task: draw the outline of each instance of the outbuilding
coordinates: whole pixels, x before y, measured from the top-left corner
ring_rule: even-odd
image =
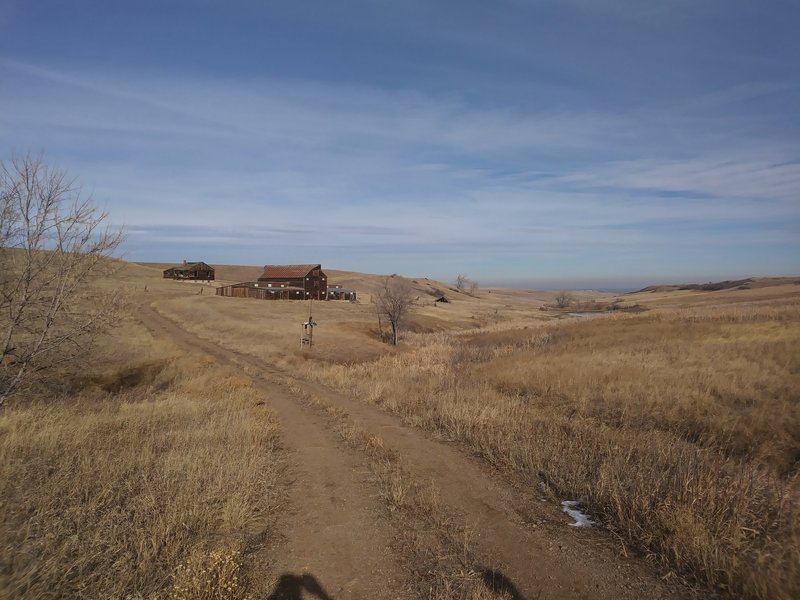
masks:
[[[357,300],[357,293],[355,289],[349,288],[345,288],[340,285],[335,285],[327,288],[327,299],[332,300],[344,300],[354,302]]]

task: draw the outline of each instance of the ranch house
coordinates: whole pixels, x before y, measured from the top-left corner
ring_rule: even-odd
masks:
[[[163,271],[163,278],[167,279],[182,280],[192,280],[211,281],[215,279],[215,273],[214,268],[201,261],[193,262],[188,262],[184,260],[182,264],[167,269]]]

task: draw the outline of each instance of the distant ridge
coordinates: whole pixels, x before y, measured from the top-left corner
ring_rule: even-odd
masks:
[[[666,292],[683,290],[706,291],[718,291],[732,289],[749,289],[767,287],[781,285],[800,284],[800,278],[792,277],[772,277],[754,278],[750,278],[735,280],[727,280],[719,282],[711,282],[703,284],[678,284],[656,285],[649,286],[632,293],[659,292]]]
[[[720,282],[711,282],[703,284],[684,284],[658,285],[648,286],[634,293],[651,292],[659,292],[685,290],[714,291],[736,288],[749,289],[753,281],[752,277],[740,280],[728,280]]]

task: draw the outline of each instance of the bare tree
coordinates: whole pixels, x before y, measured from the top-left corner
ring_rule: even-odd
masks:
[[[376,315],[378,323],[378,331],[381,341],[385,341],[384,331],[383,326],[383,322],[384,316],[382,312],[381,307],[378,301],[378,295],[373,295],[370,300],[375,310]]]
[[[455,285],[457,290],[461,292],[468,293],[474,296],[477,292],[479,288],[479,283],[476,281],[471,279],[465,274],[457,274]]]
[[[393,276],[385,278],[376,296],[376,309],[380,326],[384,318],[390,324],[392,331],[392,344],[397,345],[399,338],[399,330],[417,299],[414,295],[413,287],[407,279]]]
[[[123,234],[106,228],[107,213],[98,210],[89,198],[82,197],[80,190],[64,171],[49,168],[39,159],[28,156],[12,159],[8,164],[0,162],[0,407],[11,394],[21,391],[32,375],[66,363],[82,352],[96,335],[110,324],[118,305],[116,295],[100,298],[88,284],[111,268],[109,258],[122,242]]]
[[[574,297],[569,293],[565,291],[561,291],[556,294],[555,299],[556,306],[559,308],[565,308],[574,302]]]

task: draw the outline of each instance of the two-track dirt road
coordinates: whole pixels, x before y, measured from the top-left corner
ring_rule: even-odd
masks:
[[[344,409],[359,428],[381,437],[387,446],[396,451],[416,478],[436,484],[442,505],[466,523],[473,532],[474,551],[483,568],[503,573],[520,597],[545,599],[590,598],[634,599],[679,598],[686,595],[682,587],[663,582],[643,560],[620,558],[602,530],[569,528],[569,518],[562,514],[555,502],[542,502],[535,490],[514,490],[455,445],[433,439],[423,431],[404,425],[399,419],[317,384],[284,372],[258,358],[231,350],[187,331],[148,306],[141,307],[140,319],[155,335],[169,337],[180,346],[205,353],[217,361],[260,374],[253,379],[265,402],[280,419],[285,447],[290,451],[292,479],[290,494],[291,509],[279,526],[286,542],[276,553],[273,577],[309,574],[329,598],[411,598],[420,595],[407,569],[408,557],[398,556],[398,545],[393,543],[396,533],[372,480],[366,457],[344,445],[325,416],[301,398],[305,394]],[[289,378],[299,394],[275,382]],[[319,590],[302,597],[324,597]]]

